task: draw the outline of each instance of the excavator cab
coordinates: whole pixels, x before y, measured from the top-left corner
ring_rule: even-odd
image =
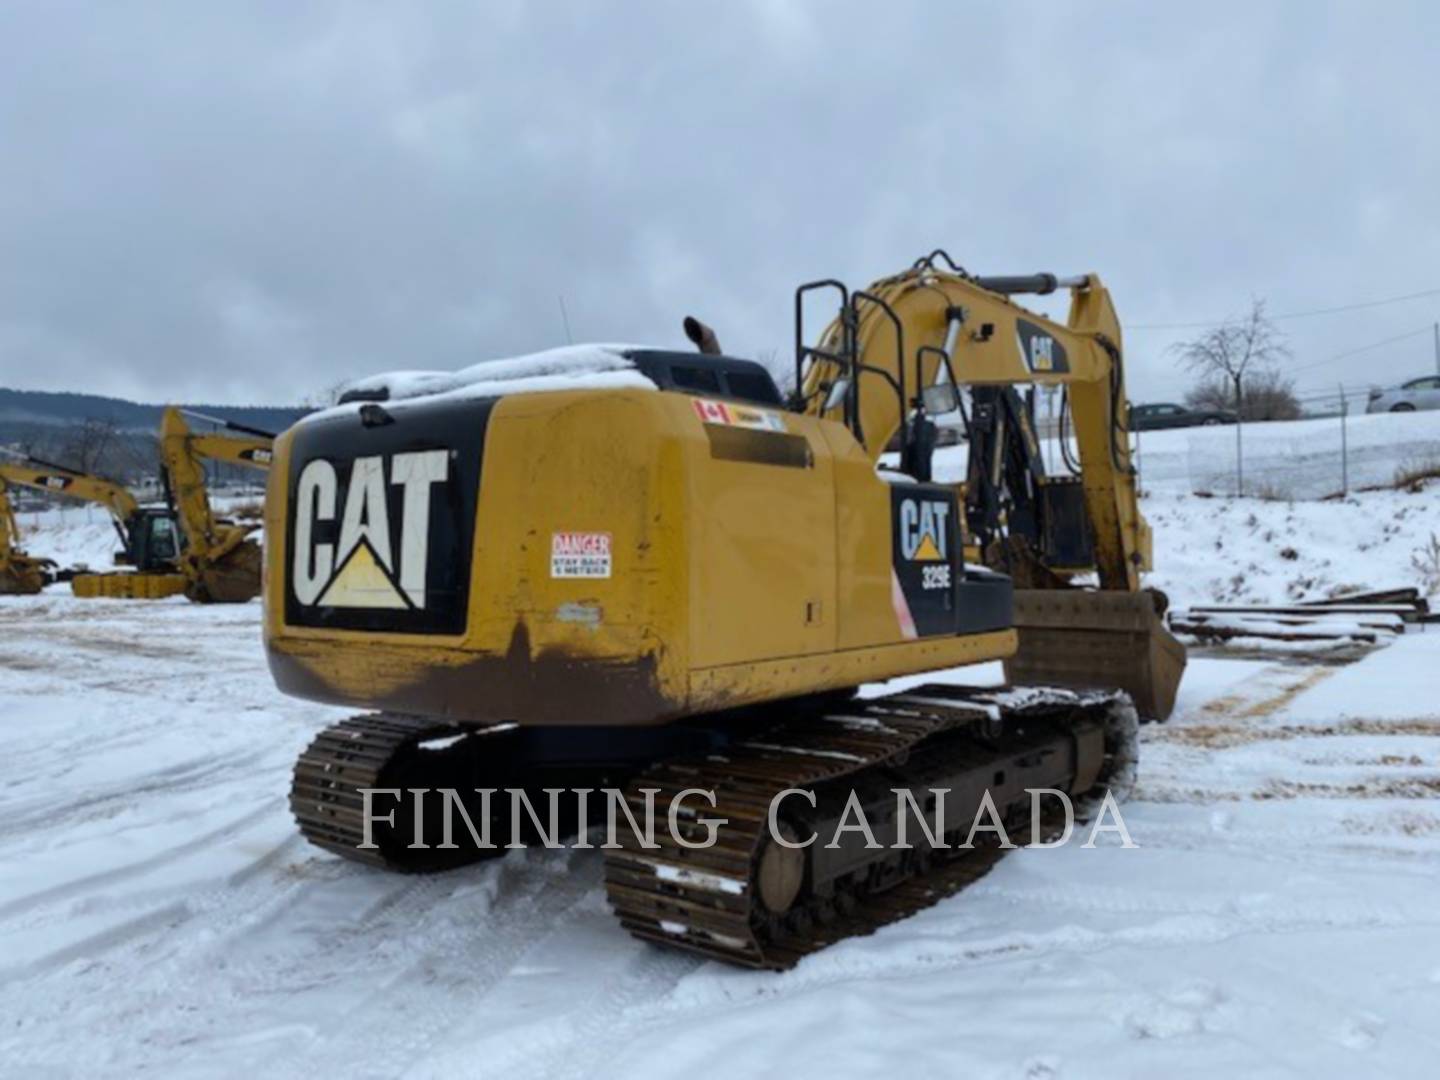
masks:
[[[123,530],[117,525],[124,547],[113,555],[116,565],[130,566],[141,572],[158,571],[173,571],[177,567],[182,551],[182,538],[173,512],[166,508],[147,508],[138,509],[128,520]]]

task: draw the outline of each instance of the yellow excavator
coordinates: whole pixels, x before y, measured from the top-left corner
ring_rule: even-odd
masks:
[[[1119,322],[1098,276],[974,277],[938,252],[864,290],[818,281],[796,290],[796,391],[785,399],[761,364],[722,355],[712,330],[686,320],[699,353],[594,347],[598,378],[482,384],[422,397],[376,380],[278,438],[266,503],[265,643],[276,684],[295,696],[371,710],[323,731],[296,762],[290,804],[304,835],[320,847],[384,869],[431,872],[594,823],[588,791],[605,791],[609,810],[670,823],[668,833],[623,828],[604,852],[607,895],[622,925],[636,936],[738,964],[781,969],[819,947],[911,913],[983,874],[1006,849],[967,843],[986,804],[1011,825],[1040,819],[1029,792],[1046,787],[1092,801],[1134,780],[1137,713],[1167,715],[1184,665],[1139,581],[1150,551],[1128,457]],[[972,400],[966,423],[1003,464],[1012,441],[983,415],[984,393],[1031,382],[1066,386],[1077,446],[1077,476],[1009,483],[1001,467],[984,494],[931,481],[936,417]],[[999,659],[1043,685],[994,688],[934,681],[866,698],[861,685]],[[1062,287],[1072,295],[1065,325],[1024,310],[1010,297]],[[833,297],[837,314],[814,345],[803,330],[806,307]],[[900,469],[877,469],[885,445],[899,432]],[[1021,521],[1025,504],[1046,521],[1037,531]],[[1023,590],[998,565],[1023,569]],[[1070,586],[1089,571],[1099,587]],[[988,534],[971,538],[970,515]]]
[[[261,549],[251,536],[255,528],[218,519],[211,509],[205,467],[207,459],[265,471],[270,467],[273,434],[171,406],[163,414],[159,437],[162,477],[184,539],[177,565],[187,581],[183,592],[191,601],[206,603],[242,603],[254,598],[261,591]],[[224,430],[212,432],[194,432],[185,417],[199,418]]]
[[[56,579],[56,564],[51,560],[28,555],[21,547],[18,523],[4,482],[0,479],[0,595],[34,595]]]
[[[236,524],[216,518],[210,505],[204,462],[213,460],[265,471],[269,466],[273,435],[235,423],[172,407],[165,409],[159,433],[161,476],[166,492],[166,507],[142,507],[132,492],[119,483],[30,456],[17,455],[0,461],[0,481],[101,505],[109,511],[122,546],[114,562],[132,568],[129,572],[79,572],[70,579],[75,596],[88,598],[155,599],[181,594],[198,603],[242,603],[254,598],[261,588],[261,551],[251,536],[256,527]],[[185,418],[188,414],[226,430],[195,433]]]
[[[133,572],[78,572],[70,579],[74,595],[86,598],[158,599],[183,592],[187,581],[177,566],[181,542],[173,513],[166,508],[142,507],[133,493],[117,482],[25,455],[11,455],[0,459],[0,480],[13,486],[29,487],[51,495],[98,504],[108,510],[121,543],[114,562],[131,567]]]

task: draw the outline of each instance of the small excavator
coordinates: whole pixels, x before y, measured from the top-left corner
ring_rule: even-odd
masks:
[[[213,459],[263,471],[269,468],[272,434],[174,407],[165,409],[159,433],[161,477],[166,494],[166,507],[144,507],[122,484],[29,456],[0,460],[0,480],[52,494],[96,503],[108,509],[122,546],[115,556],[116,564],[132,568],[127,572],[78,572],[70,579],[74,594],[84,598],[155,599],[181,594],[196,603],[244,603],[260,593],[261,551],[251,536],[257,526],[245,526],[218,519],[211,510],[204,463]],[[226,431],[194,432],[186,421],[187,414],[206,421]]]
[[[0,479],[0,595],[32,595],[40,592],[44,587],[57,579],[57,569],[54,561],[29,555],[21,549],[18,523],[4,482]]]
[[[8,455],[0,460],[0,480],[11,485],[29,487],[51,495],[98,504],[108,510],[122,546],[113,558],[117,565],[130,566],[134,572],[77,572],[70,578],[73,593],[84,598],[158,599],[183,592],[187,581],[178,569],[180,538],[173,513],[166,508],[142,507],[133,493],[120,483],[27,455]]]
[[[295,767],[290,804],[304,835],[319,847],[385,870],[435,871],[498,855],[509,837],[534,838],[527,793],[583,836],[588,789],[605,790],[625,813],[669,819],[671,835],[621,836],[604,851],[607,896],[622,926],[638,937],[740,965],[781,970],[816,949],[916,911],[983,875],[1006,850],[967,842],[987,801],[1010,824],[1036,820],[1030,790],[1059,790],[1091,803],[1134,782],[1138,714],[1162,720],[1171,710],[1185,658],[1156,615],[1164,601],[1140,588],[1150,551],[1127,440],[1120,323],[1098,276],[973,277],[938,251],[861,291],[829,279],[795,292],[795,391],[784,397],[763,365],[723,355],[713,330],[685,321],[698,353],[595,346],[637,379],[582,382],[543,379],[427,394],[375,380],[277,438],[266,503],[265,637],[271,673],[285,693],[367,710],[320,733]],[[992,387],[1063,385],[1077,440],[1077,476],[994,483],[988,510],[959,486],[931,481],[936,416],[962,408],[961,386],[972,393],[967,425],[1004,459],[1008,437],[980,407]],[[983,687],[936,681],[865,698],[861,685],[999,659],[1021,686]],[[1022,308],[1011,297],[1065,288],[1072,299],[1064,325]],[[422,795],[443,788],[459,794],[466,819],[452,832]],[[837,314],[814,344],[804,332],[806,306],[830,297]],[[885,446],[899,433],[900,469],[878,469]],[[871,829],[841,828],[857,805]],[[1048,525],[1022,523],[1025,501]],[[697,816],[694,791],[711,796]]]

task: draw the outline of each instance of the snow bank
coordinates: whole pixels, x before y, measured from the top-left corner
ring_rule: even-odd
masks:
[[[1328,502],[1280,502],[1250,498],[1224,499],[1153,491],[1142,499],[1142,510],[1153,528],[1155,570],[1146,576],[1146,583],[1164,590],[1177,608],[1208,603],[1273,604],[1323,598],[1349,591],[1411,586],[1426,590],[1430,583],[1415,561],[1432,534],[1440,534],[1440,482],[1431,481],[1419,493],[1393,490],[1364,492]]]
[[[113,568],[113,555],[121,546],[109,512],[99,506],[71,504],[36,512],[26,511],[17,513],[21,549],[33,557],[53,559],[59,567],[86,567],[97,570]]]
[[[432,371],[395,371],[361,379],[343,386],[343,393],[386,394],[384,400],[395,401],[434,396],[491,397],[509,394],[624,386],[654,389],[654,384],[636,371],[634,363],[625,353],[644,346],[617,344],[581,344],[543,351],[518,357],[484,361],[454,372]]]

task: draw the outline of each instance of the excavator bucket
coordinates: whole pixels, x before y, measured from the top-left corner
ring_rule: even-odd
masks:
[[[0,560],[0,595],[33,595],[41,592],[47,582],[44,566],[36,559],[25,556],[13,556],[8,559]]]
[[[1016,589],[1014,622],[1019,634],[1019,651],[1005,662],[1006,681],[1015,684],[1049,684],[1075,688],[1123,689],[1131,696],[1140,717],[1162,721],[1171,715],[1186,662],[1185,647],[1168,632],[1161,617],[1165,602],[1151,592],[1107,592],[1078,589]]]
[[[187,598],[194,602],[205,603],[245,603],[259,595],[261,588],[262,554],[259,545],[252,540],[245,540],[216,561],[197,570],[196,576],[185,590]]]

